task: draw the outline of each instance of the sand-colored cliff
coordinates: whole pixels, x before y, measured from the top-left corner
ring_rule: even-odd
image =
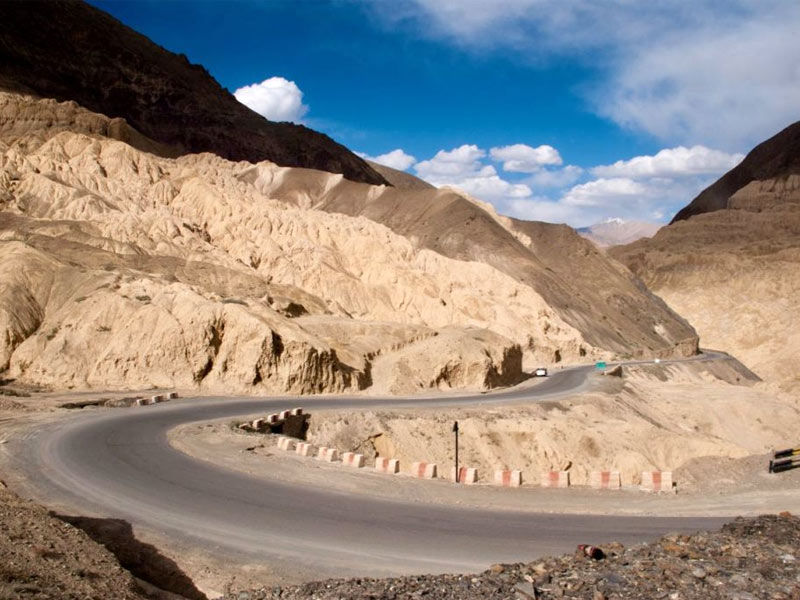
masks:
[[[517,244],[529,264],[539,263],[540,279],[521,260],[499,269],[503,249],[489,256],[446,254],[428,244],[369,218],[318,208],[333,198],[367,205],[389,195],[393,202],[422,193],[438,212],[440,196],[456,196],[440,190],[406,190],[349,182],[340,175],[263,163],[231,162],[207,153],[166,159],[144,151],[152,142],[119,120],[110,120],[73,104],[0,93],[0,353],[0,366],[12,377],[56,387],[109,387],[173,386],[232,391],[287,390],[302,392],[341,391],[374,387],[375,391],[404,392],[430,387],[487,388],[518,380],[523,356],[530,363],[611,356],[620,353],[662,355],[691,353],[697,340],[692,329],[639,287],[624,268],[608,261],[577,236],[562,236],[565,246],[557,272],[532,252],[537,243],[466,198],[461,200],[483,220],[500,228],[500,245]],[[588,313],[591,293],[613,298],[614,311]],[[591,260],[592,272],[569,273],[571,252]],[[553,301],[571,295],[567,305]],[[493,241],[483,236],[482,249]]]
[[[663,228],[654,238],[610,250],[611,254],[624,262],[675,310],[686,317],[698,331],[704,346],[723,349],[733,354],[766,380],[789,389],[800,388],[800,330],[797,325],[800,312],[800,175],[789,175],[776,179],[751,182],[729,197],[729,208],[696,215]]]

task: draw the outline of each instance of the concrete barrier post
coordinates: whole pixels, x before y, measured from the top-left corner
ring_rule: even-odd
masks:
[[[151,402],[154,403],[159,403],[163,401],[164,397],[161,395],[155,395],[151,397]]]
[[[296,453],[302,456],[306,456],[306,457],[311,455],[311,444],[304,442],[297,442],[295,449]]]
[[[468,484],[474,484],[478,482],[478,477],[477,468],[459,467],[459,475],[458,479],[459,483]],[[455,482],[455,467],[452,467],[450,473],[450,480]]]
[[[281,437],[278,442],[278,447],[283,450],[288,451],[292,451],[295,447],[295,442],[292,438],[286,437]]]
[[[541,487],[562,488],[570,487],[570,477],[568,471],[550,471],[542,473],[541,479]]]
[[[355,468],[362,468],[364,465],[364,458],[363,454],[361,454],[350,452],[346,452],[342,454],[342,462],[346,465]]]
[[[279,419],[281,420],[285,420],[291,413],[291,411],[287,410],[283,411],[279,414]]]
[[[293,416],[298,416],[303,414],[303,408],[299,407],[298,407],[291,410],[290,413]]]
[[[381,473],[394,474],[399,473],[400,467],[399,460],[395,459],[391,459],[383,457],[377,457],[375,464],[375,470]]]
[[[421,478],[431,479],[437,477],[437,465],[432,463],[422,462],[413,462],[411,473],[414,477]]]
[[[621,489],[621,477],[619,471],[594,471],[590,473],[590,486],[595,489]]]
[[[670,493],[674,491],[672,476],[672,472],[668,471],[647,471],[642,473],[642,478],[640,490],[650,492],[668,492]]]
[[[335,448],[319,447],[317,455],[317,459],[328,462],[335,462],[338,458],[338,452]]]
[[[278,414],[271,414],[266,417],[266,419],[267,423],[272,424],[274,424],[278,422],[279,418]]]
[[[518,487],[522,485],[522,475],[520,470],[496,470],[494,477],[495,484],[506,487]]]
[[[178,397],[178,393],[176,392],[170,392],[167,397],[169,399],[177,399]]]
[[[259,431],[262,427],[264,423],[264,419],[259,418],[252,421],[251,425],[254,430]]]

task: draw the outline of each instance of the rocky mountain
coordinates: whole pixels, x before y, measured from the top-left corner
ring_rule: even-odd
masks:
[[[743,161],[702,192],[688,205],[679,211],[673,219],[672,223],[683,220],[695,215],[729,208],[729,199],[740,190],[752,182],[774,180],[778,180],[794,175],[800,175],[800,121],[789,126],[774,136],[754,148]]]
[[[611,249],[610,254],[624,263],[675,310],[687,318],[698,331],[705,346],[724,349],[734,354],[762,377],[785,388],[800,388],[800,332],[797,327],[797,315],[800,310],[800,123],[796,123],[754,149],[741,164],[722,177],[679,213],[670,225],[660,230],[653,238]]]
[[[216,82],[202,66],[191,64],[185,56],[169,52],[97,8],[78,0],[55,0],[46,2],[0,2],[0,90],[76,102],[91,111],[113,118],[122,118],[134,129],[158,144],[139,148],[168,158],[190,153],[211,152],[229,160],[257,162],[267,160],[283,166],[307,167],[342,174],[350,180],[376,184],[387,182],[362,159],[326,136],[300,125],[268,121],[239,102]],[[135,146],[137,140],[126,140]]]
[[[229,161],[208,153],[166,158],[140,150],[159,144],[123,121],[91,112],[75,103],[5,93],[0,98],[0,364],[7,376],[59,388],[164,386],[234,391],[339,391],[369,388],[376,392],[406,392],[439,386],[483,389],[517,381],[522,365],[618,356],[667,356],[692,354],[698,341],[694,330],[628,273],[568,227],[509,220],[457,192],[410,184],[403,188],[359,183],[322,171]]]
[[[567,227],[511,220],[457,191],[435,188],[410,175],[364,161],[322,135],[299,126],[269,122],[237,102],[199,66],[192,65],[84,2],[57,1],[43,4],[7,3],[0,6],[0,103],[0,367],[12,378],[57,388],[171,386],[212,390],[321,392],[370,388],[374,392],[406,393],[433,387],[489,388],[518,381],[524,365],[628,356],[684,356],[697,351],[697,333],[626,270]]]
[[[593,242],[600,248],[604,248],[617,245],[631,243],[640,239],[652,237],[660,228],[660,224],[637,221],[629,221],[618,218],[611,218],[593,225],[576,229],[579,234]]]

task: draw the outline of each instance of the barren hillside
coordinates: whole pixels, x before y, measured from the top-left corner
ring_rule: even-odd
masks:
[[[797,315],[800,310],[800,174],[795,172],[800,156],[800,124],[796,124],[755,149],[741,164],[702,194],[689,206],[702,207],[709,190],[728,189],[720,183],[736,180],[731,174],[742,169],[752,173],[771,172],[774,176],[749,182],[734,190],[724,200],[724,208],[680,218],[658,232],[655,237],[612,249],[610,254],[625,263],[675,310],[687,318],[699,332],[703,345],[730,351],[761,376],[785,387],[793,388],[800,384],[800,332],[797,327]]]
[[[450,386],[482,389],[517,381],[523,360],[546,363],[618,355],[683,355],[695,351],[694,330],[639,286],[625,269],[611,262],[568,228],[510,221],[486,211],[481,205],[447,190],[407,190],[349,182],[340,175],[263,163],[231,162],[206,153],[169,159],[143,152],[120,140],[138,139],[141,147],[154,143],[124,122],[93,113],[73,104],[0,94],[0,328],[0,363],[12,377],[56,387],[138,387],[150,385],[235,390],[337,391],[367,388],[392,392]],[[392,228],[362,216],[332,211],[349,203],[365,212],[380,208]],[[442,224],[440,236],[434,234],[433,222]],[[451,213],[461,210],[467,223]]]

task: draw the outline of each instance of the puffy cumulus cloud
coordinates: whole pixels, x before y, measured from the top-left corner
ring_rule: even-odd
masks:
[[[237,100],[262,116],[273,121],[288,121],[299,122],[308,111],[308,106],[302,103],[303,93],[295,83],[282,77],[272,77],[261,82],[239,88],[233,93]]]
[[[457,188],[479,199],[492,203],[498,212],[518,218],[567,223],[575,227],[591,225],[613,216],[636,221],[660,222],[672,216],[722,173],[734,165],[742,157],[700,147],[665,149],[652,156],[642,156],[585,170],[574,164],[556,168],[544,164],[535,173],[513,173],[501,175],[490,161],[501,160],[476,145],[465,145],[449,150],[441,150],[430,159],[418,162],[414,167],[417,174],[434,185]]]
[[[540,196],[509,200],[504,207],[504,213],[520,218],[567,223],[574,227],[593,225],[611,217],[618,217],[633,221],[662,222],[670,218],[711,182],[716,177],[697,176],[673,179],[660,177],[636,180],[624,177],[599,178],[575,185],[559,196],[550,198]]]
[[[373,157],[360,153],[356,153],[361,157],[392,168],[400,170],[406,170],[417,162],[415,157],[398,148],[389,152]]]
[[[646,192],[646,188],[640,183],[627,178],[600,178],[595,180],[572,187],[562,198],[563,203],[570,206],[585,207],[605,206],[614,203],[625,202],[629,199],[640,197]]]
[[[490,155],[493,160],[503,163],[503,170],[509,172],[534,173],[538,171],[544,166],[561,165],[563,161],[557,150],[549,145],[541,145],[535,148],[525,144],[518,143],[513,145],[490,148]]]
[[[467,177],[456,183],[444,184],[462,190],[479,199],[489,201],[496,205],[499,201],[501,207],[503,201],[510,198],[525,198],[531,196],[532,191],[526,184],[514,184],[502,179],[496,174],[491,174],[485,173],[479,176]]]
[[[576,182],[584,172],[583,168],[573,165],[568,165],[559,169],[543,169],[533,174],[529,177],[525,179],[525,182],[533,187],[542,189],[553,188],[562,188],[570,185]]]
[[[511,52],[540,63],[554,57],[569,57],[597,69],[598,83],[585,95],[596,112],[625,127],[649,133],[669,143],[692,144],[701,143],[729,149],[742,149],[754,145],[798,119],[800,102],[800,69],[796,68],[800,47],[797,25],[800,21],[800,3],[793,1],[764,2],[759,0],[665,0],[661,2],[596,2],[577,0],[553,3],[546,0],[509,0],[493,3],[482,0],[410,0],[403,11],[396,10],[396,3],[373,3],[372,7],[394,26],[408,24],[420,35],[441,38],[468,50]]]
[[[480,160],[486,156],[486,152],[475,145],[463,145],[448,151],[442,150],[438,151],[434,157],[428,160],[420,161],[415,167],[418,175],[436,185],[483,173],[488,174],[496,174],[494,168],[490,166],[483,166]]]
[[[449,150],[440,150],[431,159],[418,162],[414,167],[417,175],[436,186],[449,186],[460,189],[480,199],[496,203],[508,198],[518,198],[530,196],[532,191],[525,183],[514,183],[501,178],[494,167],[483,162],[487,155],[486,151],[475,145],[465,145]]]
[[[722,174],[737,165],[744,158],[744,154],[730,154],[717,150],[713,150],[701,145],[697,145],[690,148],[681,146],[669,149],[664,149],[652,156],[638,156],[628,160],[620,160],[610,165],[598,166],[591,169],[592,174],[601,177],[622,177],[639,178],[662,177],[679,177],[714,174]]]

